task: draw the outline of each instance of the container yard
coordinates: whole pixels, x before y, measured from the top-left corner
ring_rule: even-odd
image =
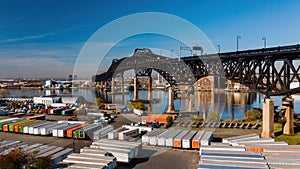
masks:
[[[6,154],[8,153],[16,147],[22,147],[25,152],[31,154],[29,153],[38,152],[33,155],[36,157],[51,157],[51,159],[53,166],[55,166],[73,152],[73,150],[68,148],[66,149],[61,147],[55,146],[50,146],[37,143],[33,144],[34,145],[29,145],[25,142],[9,140],[8,141],[4,140],[5,141],[1,140],[0,143],[0,154]]]

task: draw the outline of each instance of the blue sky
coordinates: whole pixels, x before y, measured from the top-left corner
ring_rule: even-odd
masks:
[[[127,15],[135,13],[148,12],[159,12],[171,14],[187,20],[199,28],[211,41],[213,45],[217,48],[217,44],[221,46],[221,51],[236,51],[236,35],[242,36],[239,42],[240,50],[246,49],[259,48],[263,47],[262,37],[267,37],[267,46],[275,46],[295,44],[300,43],[300,14],[299,9],[300,5],[300,1],[294,0],[251,0],[247,1],[239,0],[216,0],[212,1],[190,0],[179,0],[169,1],[147,0],[140,1],[136,0],[113,0],[91,1],[61,0],[49,0],[37,1],[29,0],[23,1],[12,0],[8,1],[0,1],[0,78],[17,77],[65,77],[73,72],[73,67],[82,47],[92,34],[103,26],[114,20]],[[160,39],[166,40],[168,38],[145,35],[143,36],[134,36],[122,41],[122,45],[115,47],[111,53],[118,58],[129,55],[128,51],[132,51],[137,47],[153,47],[155,42]],[[169,43],[169,47],[166,43],[163,49],[168,50],[179,48],[173,43]]]

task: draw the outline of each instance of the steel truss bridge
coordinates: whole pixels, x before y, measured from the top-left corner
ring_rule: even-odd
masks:
[[[101,74],[93,76],[93,81],[97,82],[110,81],[114,77],[128,70],[134,69],[137,76],[150,76],[152,71],[155,70],[168,81],[171,86],[175,86],[179,84],[193,84],[202,77],[210,76],[214,76],[217,81],[225,83],[225,79],[240,83],[267,96],[280,95],[290,95],[300,93],[300,44],[295,45],[274,47],[268,48],[222,53],[197,56],[184,57],[179,59],[165,57],[152,53],[150,49],[135,49],[133,56],[120,59],[114,59],[108,70]],[[296,84],[292,89],[291,87],[291,83]]]

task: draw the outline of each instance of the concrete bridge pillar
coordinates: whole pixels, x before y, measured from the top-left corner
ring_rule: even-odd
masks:
[[[167,112],[170,112],[168,113],[173,112],[175,111],[174,104],[174,89],[171,87],[169,87],[169,97],[168,104],[168,108]]]
[[[103,82],[101,81],[99,82],[100,88],[101,90],[103,87]]]
[[[106,91],[107,87],[107,81],[104,81],[104,87],[103,85],[104,91]]]
[[[152,100],[152,77],[150,76],[149,75],[147,84],[148,86],[148,99],[149,101]]]
[[[194,94],[190,94],[189,102],[189,106],[188,111],[191,112],[195,112],[196,111],[194,101]]]
[[[282,105],[286,107],[285,116],[286,122],[283,129],[283,134],[291,135],[294,134],[294,127],[293,123],[294,119],[294,99],[291,97],[285,97],[282,101]]]
[[[133,100],[136,101],[139,99],[138,94],[138,78],[136,75],[134,78],[134,95]]]
[[[116,78],[112,77],[111,84],[111,93],[115,93],[115,79]]]
[[[266,98],[263,103],[263,123],[262,134],[262,138],[272,138],[276,137],[274,135],[274,100],[270,98]]]
[[[122,74],[121,81],[121,93],[124,93],[124,78]]]

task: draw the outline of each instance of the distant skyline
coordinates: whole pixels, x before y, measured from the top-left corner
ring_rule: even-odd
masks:
[[[236,51],[236,37],[240,35],[239,44],[239,50],[262,48],[264,44],[263,37],[266,37],[267,43],[267,47],[290,45],[300,43],[300,24],[299,20],[300,12],[298,8],[300,7],[300,1],[296,0],[252,0],[248,1],[236,0],[216,0],[212,1],[190,0],[179,0],[169,1],[147,0],[139,1],[117,0],[88,1],[70,0],[45,0],[41,1],[33,0],[22,1],[18,0],[13,0],[9,1],[0,1],[0,78],[37,77],[66,77],[73,72],[74,65],[82,47],[85,43],[98,29],[114,20],[127,15],[144,12],[160,12],[174,15],[184,19],[190,22],[196,26],[210,39],[215,48],[219,45],[221,52]],[[153,47],[157,40],[164,40],[168,38],[149,35],[139,35],[124,40],[119,44],[119,48],[115,47],[115,51],[111,51],[111,57],[121,58],[129,55],[136,47]],[[165,43],[164,49],[170,50],[179,48],[174,44],[170,44]],[[162,54],[170,55],[166,51],[162,51]],[[121,26],[118,31],[123,31]],[[104,70],[107,65],[102,65]],[[110,57],[105,59],[109,62]],[[138,26],[138,24],[131,26]]]

